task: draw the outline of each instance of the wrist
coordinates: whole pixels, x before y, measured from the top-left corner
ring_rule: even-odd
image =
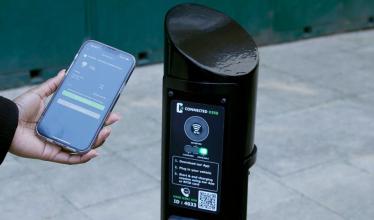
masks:
[[[11,100],[0,97],[0,122],[1,126],[0,131],[0,163],[2,162],[13,141],[18,125],[18,121],[19,115],[18,106],[13,102]]]

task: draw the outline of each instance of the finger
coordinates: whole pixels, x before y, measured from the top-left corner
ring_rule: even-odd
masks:
[[[65,70],[61,70],[58,74],[58,75],[48,80],[35,89],[35,93],[36,93],[42,98],[48,97],[49,96],[56,91],[56,90],[63,79],[65,74]]]
[[[57,145],[45,142],[43,143],[45,143],[43,151],[40,158],[41,159],[64,164],[76,164],[83,163],[87,162],[98,155],[96,151],[92,150],[87,153],[83,155],[74,155],[70,154],[67,152],[62,151],[61,147],[57,146]]]
[[[110,113],[110,114],[106,120],[105,122],[105,126],[111,125],[112,124],[120,120],[121,118],[121,116],[119,114],[115,113]]]
[[[55,156],[53,160],[51,161],[64,164],[70,164],[70,165],[74,164],[78,164],[85,163],[97,156],[98,156],[98,152],[97,154],[96,150],[92,150],[87,153],[83,155],[72,155],[68,153],[61,151],[57,154]]]
[[[111,128],[109,127],[104,127],[99,133],[94,145],[93,148],[96,148],[101,146],[109,136],[111,132]]]

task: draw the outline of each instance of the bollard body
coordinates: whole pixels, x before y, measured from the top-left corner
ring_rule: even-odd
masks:
[[[246,219],[248,178],[249,169],[255,162],[257,149],[254,143],[254,134],[257,82],[259,61],[257,47],[247,32],[238,24],[230,18],[219,12],[196,4],[183,4],[170,9],[165,18],[165,49],[163,91],[162,154],[161,220],[184,219],[188,220],[199,219],[207,220],[212,219]]]

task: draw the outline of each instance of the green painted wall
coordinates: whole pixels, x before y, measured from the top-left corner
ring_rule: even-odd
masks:
[[[59,69],[67,66],[83,41],[90,38],[98,40],[130,52],[137,56],[139,65],[162,61],[163,45],[163,18],[165,13],[171,6],[187,1],[176,1],[166,0],[160,1],[96,0],[70,0],[58,1],[36,0],[31,1],[27,0],[0,0],[0,89],[8,88],[41,81],[51,76]],[[317,1],[307,0],[303,1],[291,0],[222,0],[218,1],[208,0],[190,1],[204,4],[224,12],[235,19],[247,29],[260,45],[289,41],[334,33],[374,27],[374,0],[329,0]]]

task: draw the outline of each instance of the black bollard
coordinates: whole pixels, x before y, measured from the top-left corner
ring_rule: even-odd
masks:
[[[221,220],[246,219],[247,205],[248,169],[255,163],[257,150],[254,144],[254,135],[256,100],[259,59],[257,46],[248,33],[236,22],[222,13],[200,5],[192,4],[183,4],[170,9],[165,18],[165,49],[163,91],[162,157],[161,220],[181,219],[188,220],[208,220],[212,219]]]

